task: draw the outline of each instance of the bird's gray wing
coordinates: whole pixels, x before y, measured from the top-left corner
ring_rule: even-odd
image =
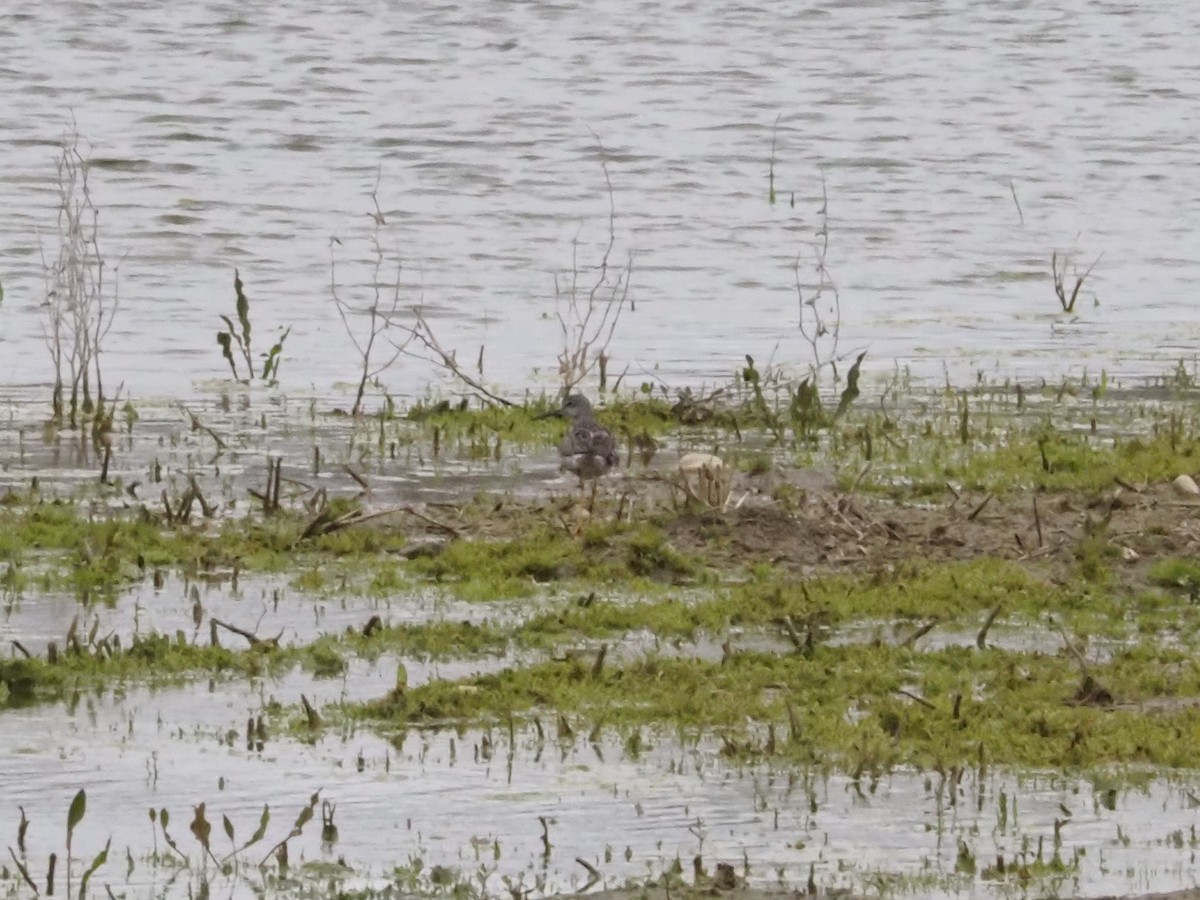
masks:
[[[595,422],[581,422],[574,425],[569,433],[570,454],[597,456],[609,461],[616,456],[616,445],[613,436],[607,429]]]

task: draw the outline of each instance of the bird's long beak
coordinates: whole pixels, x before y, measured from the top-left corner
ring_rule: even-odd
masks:
[[[561,418],[565,416],[561,409],[553,409],[533,417],[535,421],[548,419],[549,418]]]

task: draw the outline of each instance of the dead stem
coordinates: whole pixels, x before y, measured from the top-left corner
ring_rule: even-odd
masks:
[[[278,647],[283,631],[271,638],[259,638],[256,634],[212,617],[211,622],[213,626],[222,628],[247,640],[251,647],[263,647],[273,649]]]
[[[970,521],[975,521],[982,512],[995,496],[990,492],[969,514],[967,518]]]
[[[992,625],[1002,609],[1002,604],[997,604],[989,613],[980,631],[977,636],[976,645],[979,650],[986,650],[986,641],[987,635]]]
[[[910,647],[914,645],[916,641],[927,634],[935,628],[940,621],[939,617],[935,617],[921,626],[907,638],[901,642],[900,646],[905,647]]]
[[[905,689],[896,689],[894,692],[913,701],[930,710],[936,711],[937,707],[932,703],[916,694]]]
[[[371,283],[373,292],[369,303],[359,308],[339,294],[337,286],[335,246],[341,243],[336,237],[330,238],[330,293],[340,320],[360,359],[359,377],[351,415],[358,416],[363,413],[363,400],[367,385],[392,366],[412,340],[411,329],[409,338],[398,344],[387,338],[387,332],[392,329],[409,330],[398,319],[401,309],[403,262],[397,258],[395,269],[395,283],[391,285],[390,295],[385,299],[381,277],[386,257],[381,238],[382,230],[388,224],[378,202],[378,192],[382,175],[380,164],[370,197],[373,210],[368,213],[373,223],[371,237],[374,259]],[[372,360],[380,337],[386,337],[394,352],[382,361]],[[364,312],[368,321],[365,337],[360,339],[350,318]]]

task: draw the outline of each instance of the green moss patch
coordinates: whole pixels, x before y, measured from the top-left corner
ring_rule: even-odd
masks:
[[[1200,669],[1185,654],[1139,645],[1089,673],[1114,698],[1112,702],[1084,694],[1078,665],[1067,657],[950,648],[925,654],[903,647],[873,646],[818,648],[808,654],[737,653],[724,662],[650,658],[619,668],[600,668],[580,659],[546,663],[460,682],[437,682],[392,694],[359,710],[366,717],[402,726],[505,722],[510,717],[565,716],[582,735],[599,726],[717,733],[725,737],[728,751],[754,758],[775,756],[857,772],[882,773],[901,765],[936,770],[981,762],[1027,766],[1083,768],[1131,764],[1192,767],[1200,764],[1200,678]],[[1147,715],[1143,702],[1175,699]]]

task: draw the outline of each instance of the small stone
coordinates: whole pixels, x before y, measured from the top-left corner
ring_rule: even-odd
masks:
[[[1121,552],[1123,560],[1127,563],[1132,563],[1140,559],[1140,555],[1133,548],[1126,546],[1122,546]]]
[[[1177,493],[1184,496],[1200,496],[1200,487],[1190,475],[1182,474],[1174,478],[1173,485]]]

